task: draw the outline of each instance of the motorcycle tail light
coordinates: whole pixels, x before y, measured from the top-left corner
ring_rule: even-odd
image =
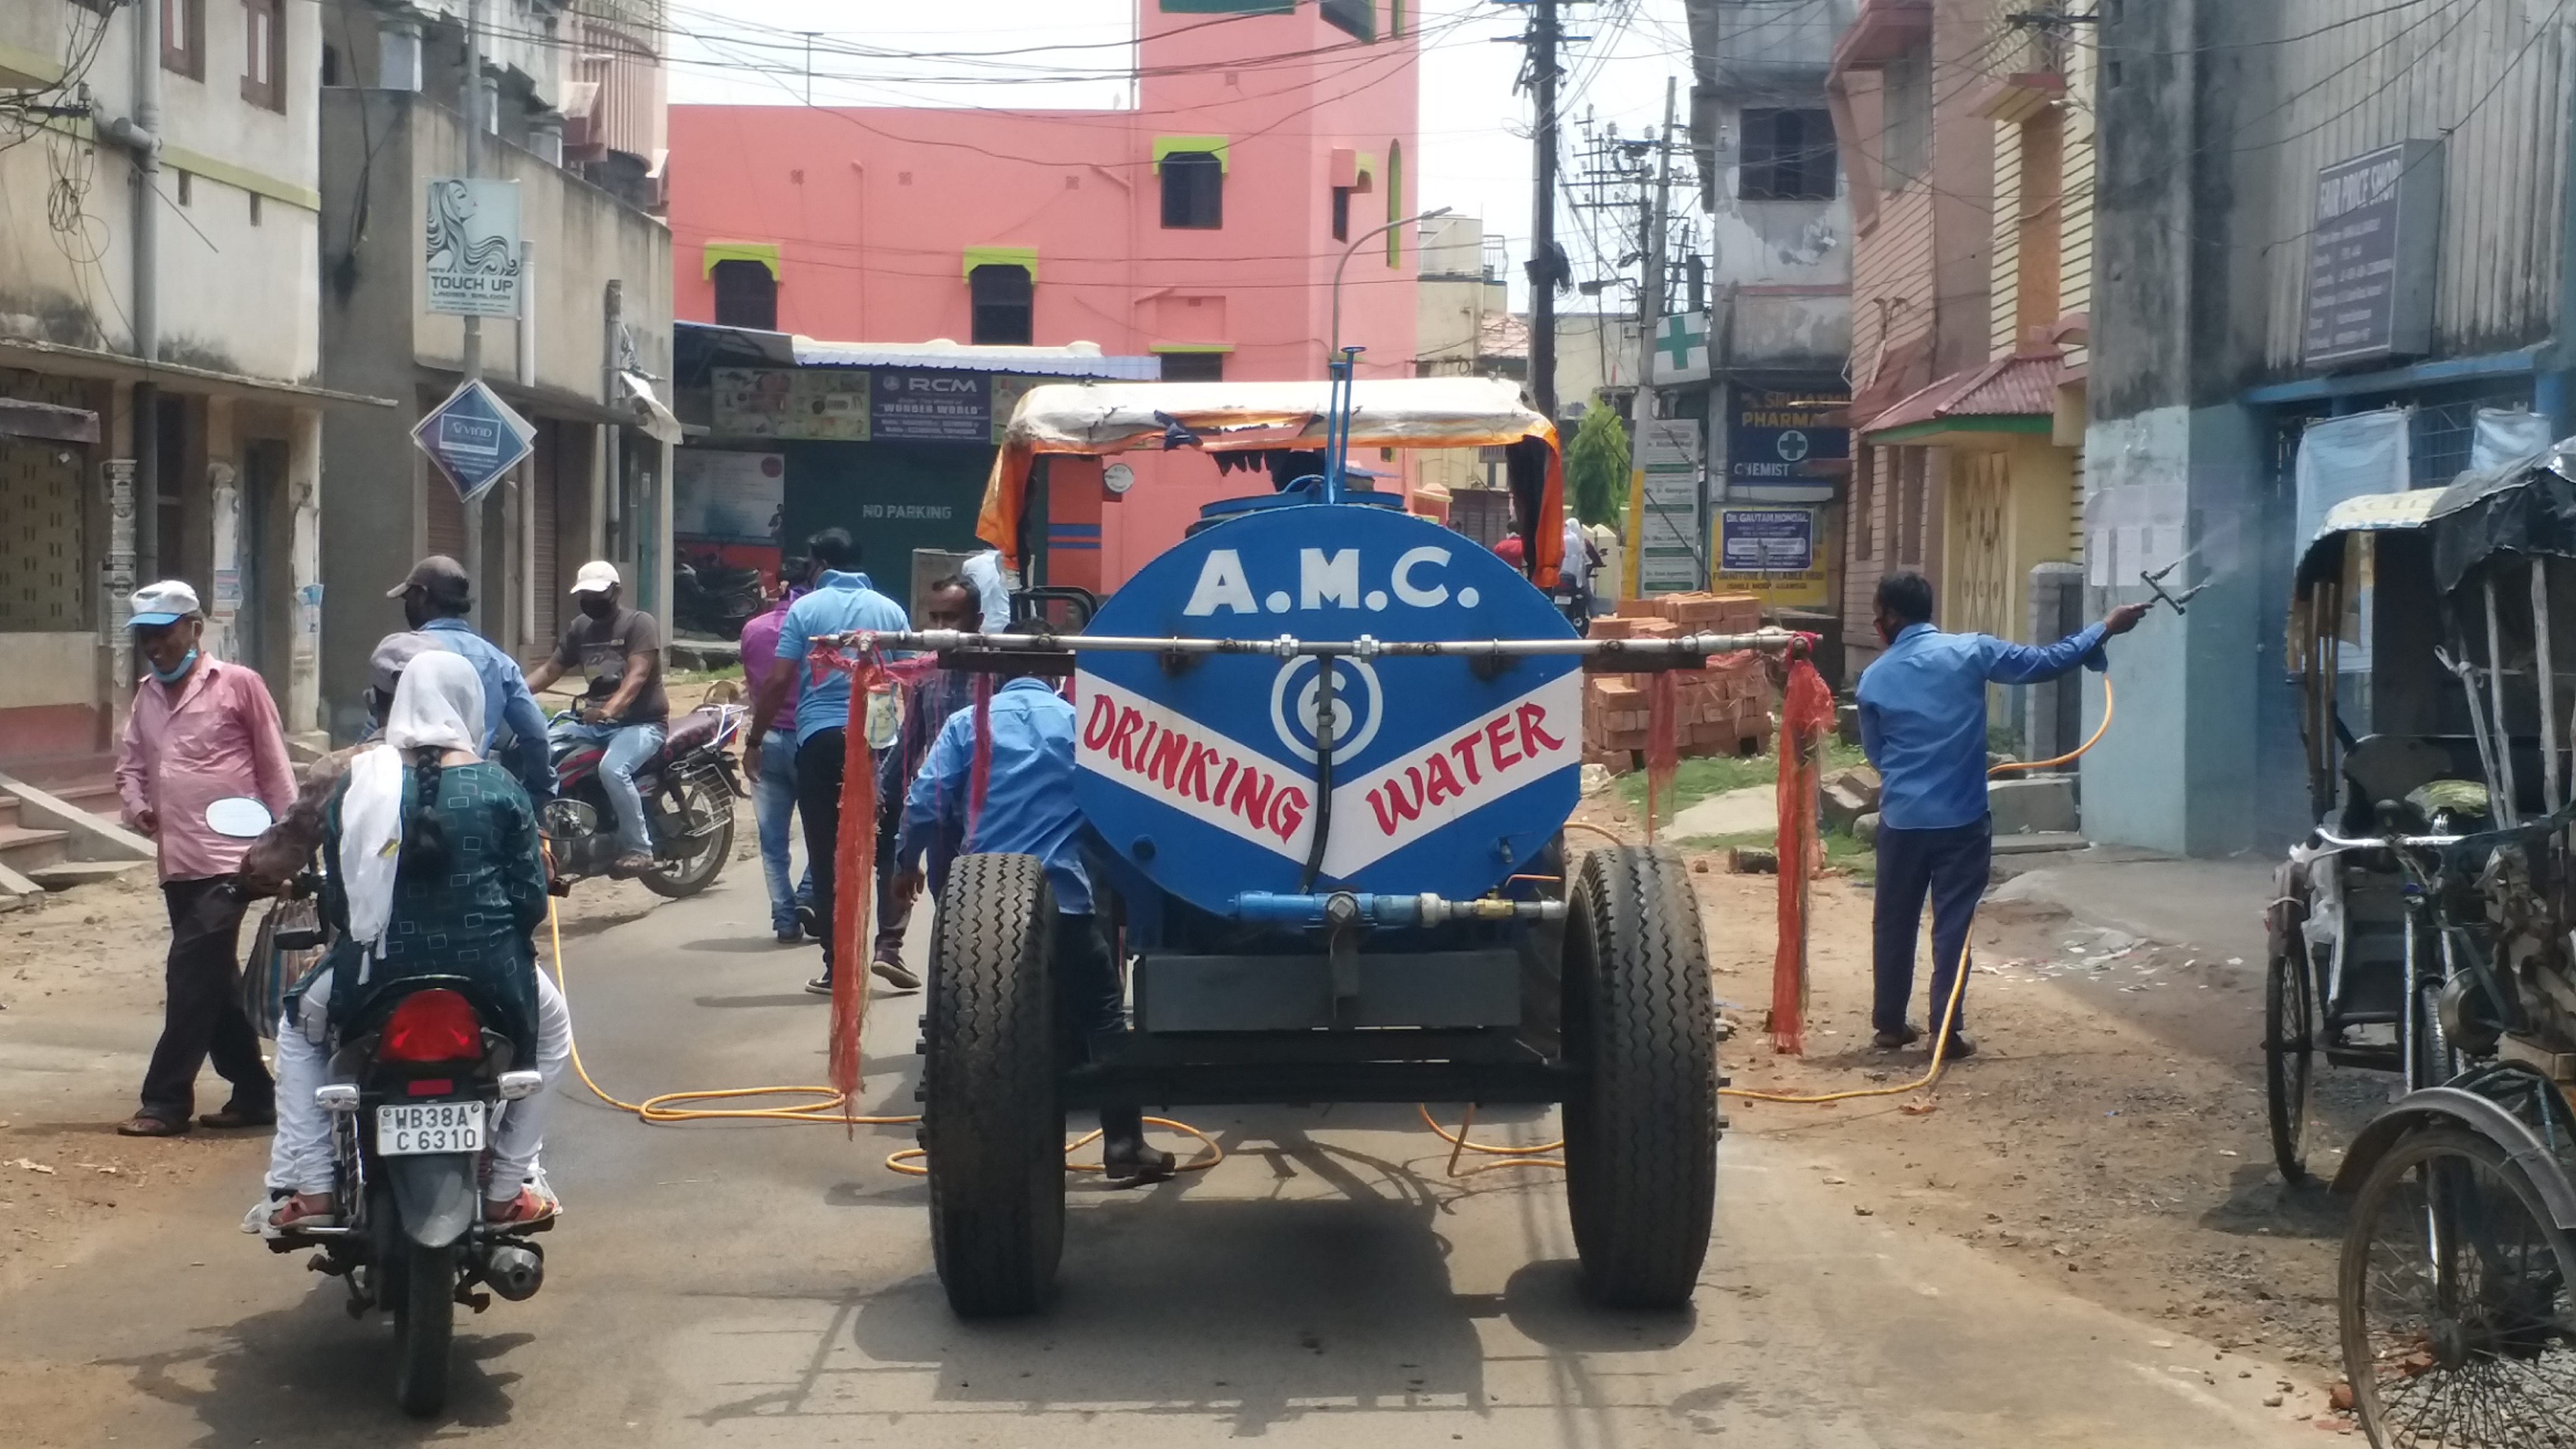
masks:
[[[480,1023],[470,1004],[455,991],[431,988],[406,997],[389,1016],[382,1031],[377,1056],[381,1061],[442,1062],[478,1059],[482,1053]]]

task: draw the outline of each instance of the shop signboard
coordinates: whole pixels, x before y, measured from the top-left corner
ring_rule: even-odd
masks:
[[[1802,506],[1722,506],[1717,510],[1716,547],[1719,561],[1713,588],[1722,593],[1754,594],[1764,600],[1766,608],[1821,608],[1830,604],[1829,543],[1823,510]]]

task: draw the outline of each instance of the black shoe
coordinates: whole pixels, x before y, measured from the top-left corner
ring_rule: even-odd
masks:
[[[774,939],[777,944],[784,946],[801,946],[806,941],[800,926],[792,924],[786,927],[776,928],[774,932]]]
[[[1912,1045],[1923,1037],[1923,1030],[1909,1023],[1898,1028],[1877,1030],[1873,1038],[1873,1045],[1880,1050],[1898,1050]]]
[[[1170,1179],[1176,1171],[1173,1154],[1149,1147],[1139,1139],[1108,1142],[1104,1150],[1104,1176],[1112,1187],[1131,1187]]]
[[[880,959],[872,962],[871,971],[899,991],[912,991],[920,989],[922,983],[919,977],[900,964]]]
[[[276,1122],[276,1114],[272,1106],[247,1106],[237,1103],[227,1103],[220,1111],[199,1115],[198,1125],[217,1130],[273,1127]]]
[[[1972,1038],[1965,1033],[1953,1031],[1949,1036],[1943,1055],[1944,1062],[1954,1062],[1973,1057],[1977,1049]]]
[[[821,940],[824,935],[813,907],[808,903],[799,903],[795,908],[798,928],[804,937],[815,940]]]
[[[833,983],[830,975],[826,973],[810,980],[805,985],[805,990],[810,993],[828,997],[833,993]]]

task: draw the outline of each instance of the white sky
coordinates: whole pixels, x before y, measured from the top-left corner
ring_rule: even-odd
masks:
[[[964,0],[900,5],[884,0],[672,0],[670,98],[677,103],[804,104],[831,105],[1105,108],[1126,104],[1136,0]],[[1519,34],[1525,9],[1469,0],[1412,0],[1422,58],[1419,194],[1425,209],[1447,205],[1508,238],[1515,307],[1526,303],[1518,267],[1526,258],[1532,200],[1528,97],[1512,90],[1522,50],[1492,39]],[[1601,0],[1565,6],[1568,32],[1593,38],[1567,46],[1567,151],[1578,149],[1585,116],[1632,138],[1660,123],[1666,76],[1680,78],[1682,117],[1688,114],[1688,42],[1682,0]],[[1630,245],[1606,230],[1610,218],[1560,207],[1558,227],[1579,279],[1596,277]],[[1598,304],[1570,295],[1561,306],[1587,310]]]

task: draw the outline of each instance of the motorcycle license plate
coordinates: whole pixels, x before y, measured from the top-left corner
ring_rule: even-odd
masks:
[[[381,1105],[376,1110],[377,1151],[383,1156],[473,1153],[484,1149],[486,1138],[486,1104],[480,1101],[451,1101]]]

